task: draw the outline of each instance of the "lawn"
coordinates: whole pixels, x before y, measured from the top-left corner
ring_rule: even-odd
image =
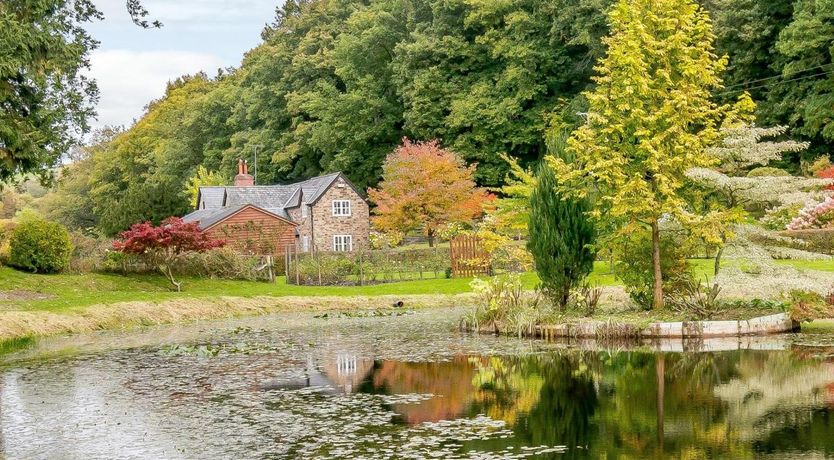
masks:
[[[13,293],[12,298],[4,300],[0,297],[0,310],[38,310],[61,311],[102,303],[106,304],[125,301],[158,301],[182,298],[200,298],[224,296],[240,297],[273,296],[365,296],[392,295],[457,294],[469,292],[470,279],[435,279],[395,282],[365,286],[329,286],[325,287],[288,285],[281,276],[275,284],[260,282],[184,278],[183,293],[172,292],[168,283],[163,277],[154,275],[76,274],[42,275],[27,274],[5,267],[0,267],[0,296],[4,293]],[[589,281],[593,284],[604,286],[615,285],[616,281],[607,262],[597,262]],[[834,261],[799,261],[791,260],[778,263],[802,269],[834,272]],[[698,279],[708,278],[712,271],[712,260],[695,259],[690,262]],[[521,274],[525,287],[533,288],[538,280],[534,273]],[[36,299],[30,298],[32,293],[42,294],[48,298]]]

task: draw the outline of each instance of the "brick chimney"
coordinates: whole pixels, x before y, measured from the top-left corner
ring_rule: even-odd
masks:
[[[239,160],[238,165],[238,174],[234,177],[234,186],[254,186],[254,177],[248,173],[248,164],[246,160]]]

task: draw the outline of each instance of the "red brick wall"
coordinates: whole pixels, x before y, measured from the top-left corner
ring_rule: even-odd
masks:
[[[285,221],[253,208],[247,208],[206,230],[208,234],[214,238],[227,240],[227,246],[249,254],[262,255],[270,254],[280,256],[284,254],[285,246],[295,244],[295,226]]]

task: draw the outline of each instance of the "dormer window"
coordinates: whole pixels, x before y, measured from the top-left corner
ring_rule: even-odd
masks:
[[[351,216],[351,202],[348,200],[334,200],[332,203],[332,216]]]

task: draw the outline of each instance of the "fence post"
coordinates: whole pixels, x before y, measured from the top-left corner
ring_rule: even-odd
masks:
[[[299,252],[296,247],[296,250],[294,251],[295,255],[295,271],[296,285],[300,285],[299,265],[298,258],[298,254]]]
[[[322,280],[320,263],[320,259],[318,250],[316,245],[314,245],[315,254],[315,258],[317,270],[318,282],[318,286],[322,286]]]
[[[285,248],[284,263],[285,261],[285,277],[287,281],[287,284],[290,284],[289,276],[290,272],[289,269],[289,249],[290,249],[289,245],[286,245]]]
[[[360,247],[359,252],[359,285],[362,286],[363,284],[363,248]]]

